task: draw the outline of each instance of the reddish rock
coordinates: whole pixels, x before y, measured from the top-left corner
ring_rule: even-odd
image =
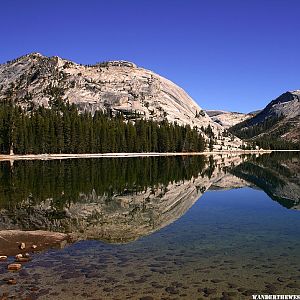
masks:
[[[9,264],[7,267],[9,271],[17,271],[21,269],[22,267],[22,265],[18,263],[11,263],[13,264]]]
[[[12,278],[8,280],[7,283],[7,284],[14,285],[17,283],[16,279]]]
[[[19,257],[15,259],[17,260],[15,261],[20,262],[27,262],[31,260],[29,257]]]

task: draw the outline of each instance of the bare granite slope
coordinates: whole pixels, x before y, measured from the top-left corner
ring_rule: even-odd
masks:
[[[237,112],[221,111],[217,110],[206,110],[206,113],[210,116],[212,120],[227,129],[233,126],[250,118],[254,116],[254,115],[250,113],[248,114]]]
[[[33,53],[21,57],[13,61],[0,65],[0,101],[8,97],[24,107],[29,107],[33,105],[43,105],[47,107],[55,97],[60,97],[64,100],[76,104],[81,111],[88,111],[93,113],[97,110],[111,110],[115,112],[122,112],[126,116],[131,119],[137,116],[158,121],[165,120],[183,125],[187,124],[192,127],[205,128],[210,124],[217,139],[217,149],[222,145],[224,150],[238,147],[242,144],[241,140],[229,134],[224,134],[224,128],[214,122],[210,118],[186,92],[171,81],[149,70],[138,67],[133,63],[125,61],[112,61],[86,66],[56,57],[47,57],[37,53]]]

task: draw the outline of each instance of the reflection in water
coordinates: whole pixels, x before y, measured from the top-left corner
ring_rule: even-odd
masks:
[[[272,153],[269,155],[264,155],[250,159],[234,168],[229,172],[243,179],[264,190],[273,200],[277,201],[282,205],[288,208],[300,209],[299,205],[300,203],[300,154],[296,152],[290,153]]]
[[[114,243],[128,242],[161,229],[179,218],[208,190],[241,188],[248,186],[261,188],[269,195],[284,206],[298,208],[300,195],[299,176],[299,155],[295,154],[286,155],[272,154],[259,156],[220,156],[207,158],[200,156],[182,158],[178,157],[165,158],[161,157],[114,159],[92,159],[53,161],[18,161],[12,166],[7,162],[1,163],[1,179],[0,188],[1,194],[0,229],[11,229],[34,230],[39,229],[70,233],[74,239],[99,239]]]
[[[206,163],[205,157],[181,158],[176,157],[168,158],[153,158],[131,159],[96,159],[61,161],[16,162],[12,169],[8,163],[2,165],[3,180],[1,182],[2,197],[1,224],[2,229],[42,229],[72,233],[74,238],[92,238],[106,240],[112,242],[127,242],[157,230],[167,225],[183,215],[198,198],[205,189],[214,167],[213,161]]]
[[[0,297],[23,299],[220,299],[250,299],[252,294],[300,294],[300,220],[298,211],[284,208],[271,198],[290,208],[299,209],[299,154],[272,154],[259,156],[229,156],[177,158],[88,159],[84,160],[15,162],[12,168],[8,163],[1,163],[0,200],[0,229],[41,229],[70,233],[75,240],[82,239],[67,247],[34,254],[31,262],[25,264],[21,271],[10,275],[16,279],[17,285],[7,285],[3,279],[7,278],[6,264],[0,264]],[[103,242],[90,239],[99,239]]]

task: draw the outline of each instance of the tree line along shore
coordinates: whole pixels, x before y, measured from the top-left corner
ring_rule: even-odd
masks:
[[[166,155],[179,154],[195,154],[212,152],[217,138],[209,124],[206,128],[192,128],[188,125],[183,126],[175,123],[170,123],[165,120],[160,122],[152,120],[146,120],[137,114],[126,116],[121,113],[117,113],[96,111],[93,115],[87,112],[81,113],[75,105],[63,102],[60,98],[54,98],[48,109],[42,106],[22,108],[8,100],[0,102],[0,159],[7,159],[5,155],[14,155],[15,159],[26,156],[30,159],[50,159],[57,158],[56,154],[62,158],[66,155],[78,155],[82,157],[93,154],[101,157],[106,155],[113,156],[145,156],[162,154]],[[247,147],[228,151],[229,152],[255,149],[255,144],[248,143]],[[219,153],[227,151],[216,151]],[[209,138],[204,139],[204,135]]]
[[[137,118],[133,122],[124,118],[124,114],[115,114],[96,111],[94,115],[90,113],[80,113],[75,105],[56,100],[51,104],[51,108],[46,108],[42,106],[26,111],[19,106],[14,105],[7,101],[2,102],[0,106],[0,154],[7,154],[11,153],[21,155],[46,153],[50,154],[57,153],[75,154],[90,153],[113,153],[168,152],[203,152],[208,145],[198,128],[192,128],[188,125],[182,126],[165,121],[159,122]]]

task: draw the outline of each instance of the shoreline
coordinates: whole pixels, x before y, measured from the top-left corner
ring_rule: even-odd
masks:
[[[300,150],[225,150],[221,151],[216,151],[194,152],[182,152],[174,153],[176,152],[160,153],[156,152],[130,153],[95,153],[73,154],[37,154],[15,155],[0,155],[0,161],[30,160],[48,160],[63,159],[86,158],[119,158],[148,157],[171,156],[187,156],[210,155],[220,155],[229,154],[233,155],[252,154],[259,154],[277,152],[299,152]]]
[[[70,235],[64,233],[41,230],[18,230],[0,230],[0,255],[8,256],[9,257],[14,256],[20,253],[33,252],[40,252],[46,250],[50,248],[64,248],[68,244],[73,242],[73,241]],[[19,246],[23,242],[25,245],[25,249],[20,249]],[[34,244],[36,247],[32,248]]]

